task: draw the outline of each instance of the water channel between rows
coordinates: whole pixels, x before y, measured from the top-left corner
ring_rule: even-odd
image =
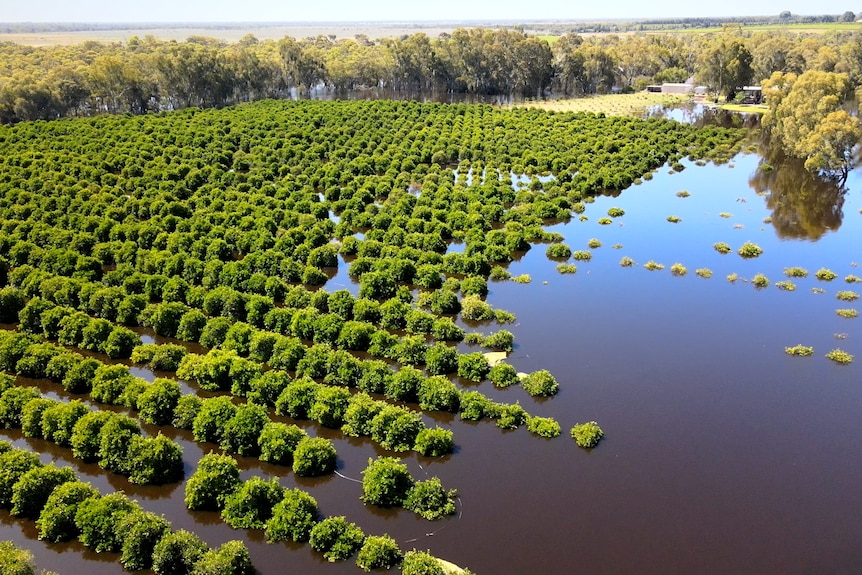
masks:
[[[521,372],[549,368],[563,386],[559,396],[538,403],[519,389],[494,390],[487,381],[477,388],[499,400],[519,401],[530,413],[558,418],[565,436],[549,441],[530,436],[525,429],[504,433],[487,421],[472,425],[441,415],[437,422],[454,430],[458,451],[444,461],[407,457],[413,476],[436,475],[460,492],[460,515],[431,524],[406,511],[367,509],[359,499],[361,485],[333,476],[320,480],[299,480],[282,468],[243,459],[244,477],[280,475],[282,485],[308,488],[326,515],[345,515],[369,533],[391,533],[404,549],[422,548],[482,575],[604,575],[733,574],[789,575],[862,573],[862,462],[859,439],[862,434],[861,319],[840,319],[834,309],[855,306],[836,299],[847,275],[862,275],[861,174],[851,173],[845,194],[817,183],[790,164],[761,171],[761,156],[750,152],[723,166],[694,166],[672,175],[665,166],[650,181],[587,205],[586,218],[552,225],[573,249],[586,249],[589,238],[602,240],[590,262],[578,262],[576,275],[559,275],[538,245],[510,265],[512,274],[530,273],[532,283],[491,282],[490,303],[515,313],[516,348],[508,360]],[[189,513],[183,505],[183,485],[145,489],[73,459],[70,451],[5,430],[1,436],[43,453],[42,460],[70,465],[104,492],[121,489],[180,528],[191,529],[213,546],[238,537],[246,541],[260,575],[359,573],[352,561],[330,565],[306,545],[265,544],[262,533],[231,530],[213,513]],[[34,551],[38,566],[65,574],[120,574],[117,555],[97,555],[76,544],[50,546],[36,540],[34,523],[1,512],[0,535]],[[358,479],[367,459],[383,452],[368,441],[350,439],[306,423],[310,432],[333,438],[339,454],[340,474]],[[592,452],[578,448],[566,433],[573,423],[598,420],[607,436]],[[195,443],[187,431],[168,431],[183,447],[188,477],[202,454],[215,447]],[[811,275],[794,280],[796,291],[781,291],[774,286],[788,266],[806,267]],[[837,346],[857,356],[857,363],[840,367],[822,356]],[[746,261],[734,253],[747,240],[765,249],[761,257]],[[814,357],[798,358],[785,355],[784,347],[800,343],[815,347]],[[626,211],[606,227],[596,223],[613,205]],[[766,273],[773,285],[759,291],[747,280],[757,273]],[[813,273],[823,266],[839,274],[833,282],[818,282]],[[343,262],[328,289],[350,285]],[[716,241],[728,242],[735,251],[722,256],[711,248]],[[689,268],[685,277],[674,277],[668,268],[677,261]],[[641,267],[649,259],[667,266],[653,273]],[[715,274],[707,280],[694,274],[696,268],[710,268]],[[636,260],[630,269],[618,265],[622,255]],[[733,284],[724,277],[733,272],[741,278]],[[675,225],[665,219],[672,214],[683,220]]]

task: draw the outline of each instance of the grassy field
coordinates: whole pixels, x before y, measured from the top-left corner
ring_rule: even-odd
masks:
[[[601,95],[577,98],[543,101],[528,101],[517,105],[564,112],[587,112],[598,113],[602,112],[610,116],[625,116],[642,117],[648,107],[656,105],[666,105],[678,103],[689,100],[690,96],[682,95],[651,93],[644,92],[632,94],[617,94]]]

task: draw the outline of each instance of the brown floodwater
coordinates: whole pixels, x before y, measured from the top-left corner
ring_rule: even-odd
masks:
[[[859,174],[851,173],[847,192],[775,173],[795,168],[778,163],[772,172],[757,169],[762,160],[755,154],[736,157],[732,165],[699,167],[689,163],[682,173],[657,172],[651,181],[587,205],[586,219],[552,225],[573,249],[585,249],[590,237],[602,240],[590,262],[578,262],[575,275],[559,275],[539,245],[509,266],[512,274],[530,273],[532,283],[491,282],[490,303],[516,314],[516,348],[508,359],[520,372],[548,368],[562,384],[559,396],[537,402],[518,388],[495,390],[486,381],[476,388],[499,400],[518,401],[532,414],[558,418],[564,435],[551,441],[533,437],[524,429],[504,433],[489,422],[467,423],[445,415],[425,418],[454,431],[457,453],[441,461],[406,455],[413,476],[435,475],[459,493],[458,516],[429,523],[404,510],[380,510],[362,505],[360,484],[337,476],[311,480],[297,478],[286,469],[242,458],[243,476],[278,476],[283,486],[307,489],[317,500],[324,515],[345,515],[368,533],[391,533],[404,549],[424,549],[482,575],[569,574],[610,575],[727,574],[793,575],[862,573],[862,452],[861,320],[838,318],[834,309],[855,306],[835,299],[837,290],[855,289],[841,280],[848,274],[862,275],[862,223]],[[0,435],[42,453],[42,459],[70,466],[104,492],[122,489],[149,510],[164,514],[175,527],[193,530],[213,547],[235,537],[246,541],[260,575],[360,573],[352,562],[329,564],[307,545],[267,544],[261,532],[230,529],[213,513],[191,513],[183,507],[183,484],[159,488],[141,487],[72,458],[70,451],[5,430]],[[91,553],[78,544],[48,545],[37,540],[33,523],[0,512],[0,535],[34,551],[38,567],[64,573],[120,574],[118,555]],[[303,422],[308,432],[332,438],[338,451],[340,473],[356,481],[369,458],[384,453],[378,446]],[[575,422],[597,420],[607,435],[595,450],[580,450],[566,433]],[[200,457],[216,446],[195,443],[186,430],[167,433],[183,446],[187,477]],[[750,240],[764,248],[764,255],[752,260],[714,252],[712,244],[721,240],[735,249]],[[782,291],[774,286],[787,266],[804,266],[811,275],[793,279],[796,291]],[[822,355],[838,346],[858,358],[849,366],[835,365]],[[788,357],[783,348],[800,343],[814,347],[815,355],[806,358]],[[595,223],[613,205],[627,212],[607,227]],[[813,276],[821,266],[836,271],[839,279],[824,283]],[[745,280],[759,272],[773,283],[761,291]],[[668,269],[676,261],[688,266],[688,275],[675,278]],[[331,284],[351,285],[343,264]],[[641,266],[650,258],[668,267],[652,273]],[[631,269],[618,266],[623,255],[638,262]],[[695,268],[710,268],[710,279],[695,276]],[[665,220],[672,214],[683,219],[676,225]],[[733,272],[741,278],[733,283],[724,278]],[[685,188],[691,197],[674,195]]]

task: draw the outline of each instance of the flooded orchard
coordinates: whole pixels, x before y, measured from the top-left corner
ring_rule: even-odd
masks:
[[[457,515],[431,523],[403,509],[383,509],[362,505],[360,478],[369,458],[389,453],[368,439],[353,439],[305,420],[297,424],[334,442],[338,455],[338,474],[316,479],[298,478],[286,468],[238,456],[243,478],[278,476],[283,487],[301,487],[317,498],[324,516],[345,515],[369,534],[390,533],[404,550],[424,549],[479,574],[613,575],[670,573],[791,575],[862,572],[862,507],[860,451],[862,390],[859,363],[838,366],[823,356],[836,347],[862,358],[861,320],[838,317],[835,309],[854,306],[835,299],[837,291],[855,288],[843,278],[862,272],[856,263],[862,262],[862,175],[852,172],[844,190],[814,179],[794,163],[750,152],[737,155],[728,165],[699,165],[683,159],[684,171],[671,173],[667,166],[618,194],[594,197],[580,217],[547,226],[575,250],[587,250],[590,239],[600,240],[589,261],[574,261],[576,274],[559,274],[540,243],[507,266],[512,275],[529,274],[531,282],[489,281],[488,303],[515,313],[515,348],[507,360],[521,373],[547,368],[561,384],[558,396],[533,400],[522,388],[496,389],[488,383],[459,385],[481,391],[497,401],[518,402],[535,415],[554,417],[563,427],[563,437],[545,441],[521,429],[503,433],[488,421],[468,423],[451,414],[434,413],[440,424],[453,430],[457,449],[450,457],[431,459],[412,453],[404,459],[414,477],[436,476],[459,492]],[[358,573],[353,561],[330,563],[306,544],[267,544],[261,531],[230,529],[215,512],[189,512],[184,505],[184,483],[144,488],[72,457],[70,450],[8,430],[1,437],[42,454],[42,461],[68,465],[103,492],[121,490],[180,529],[192,530],[213,547],[235,538],[244,540],[260,575]],[[116,554],[96,554],[77,543],[57,545],[39,542],[34,524],[1,511],[0,536],[33,551],[38,567],[63,573],[122,574]],[[188,430],[161,429],[182,446],[186,479],[215,444],[196,443]],[[597,420],[607,434],[595,450],[580,449],[566,434],[573,423]],[[325,289],[342,289],[351,284],[343,261]],[[744,259],[735,252],[747,241],[764,249],[760,257]],[[790,357],[784,349],[800,343],[815,348],[812,357]],[[40,381],[35,384],[57,399],[71,398],[57,385]],[[814,274],[820,267],[835,271],[837,279],[822,282]],[[807,277],[786,278],[784,269],[797,266],[807,269]],[[626,212],[605,225],[599,223],[614,206]],[[749,280],[762,272],[771,284],[759,290]],[[794,291],[779,289],[774,283],[792,278]],[[685,276],[670,273],[675,262],[688,268]],[[651,260],[666,266],[653,272],[642,267]],[[712,248],[719,241],[732,249],[725,255]],[[154,374],[136,367],[136,373],[153,380]],[[155,435],[157,427],[143,425],[145,434]],[[697,269],[709,269],[712,277],[699,277]],[[620,266],[623,256],[633,259],[632,266]]]

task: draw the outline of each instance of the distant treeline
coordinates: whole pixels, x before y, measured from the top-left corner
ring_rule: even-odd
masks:
[[[459,93],[540,97],[547,94],[578,95],[641,89],[650,83],[695,81],[709,87],[715,93],[731,100],[742,86],[768,78],[774,71],[800,73],[808,69],[847,73],[853,85],[862,84],[862,33],[839,32],[802,36],[780,31],[751,33],[735,26],[714,34],[662,34],[586,37],[568,33],[552,42],[517,30],[459,29],[432,39],[423,33],[373,41],[364,35],[338,40],[331,36],[261,41],[250,35],[231,45],[211,38],[193,36],[184,42],[158,40],[150,35],[120,43],[87,42],[79,45],[38,48],[0,42],[0,123],[108,113],[143,114],[192,107],[220,107],[254,100],[292,98],[322,87],[341,92],[374,87],[413,93]]]

